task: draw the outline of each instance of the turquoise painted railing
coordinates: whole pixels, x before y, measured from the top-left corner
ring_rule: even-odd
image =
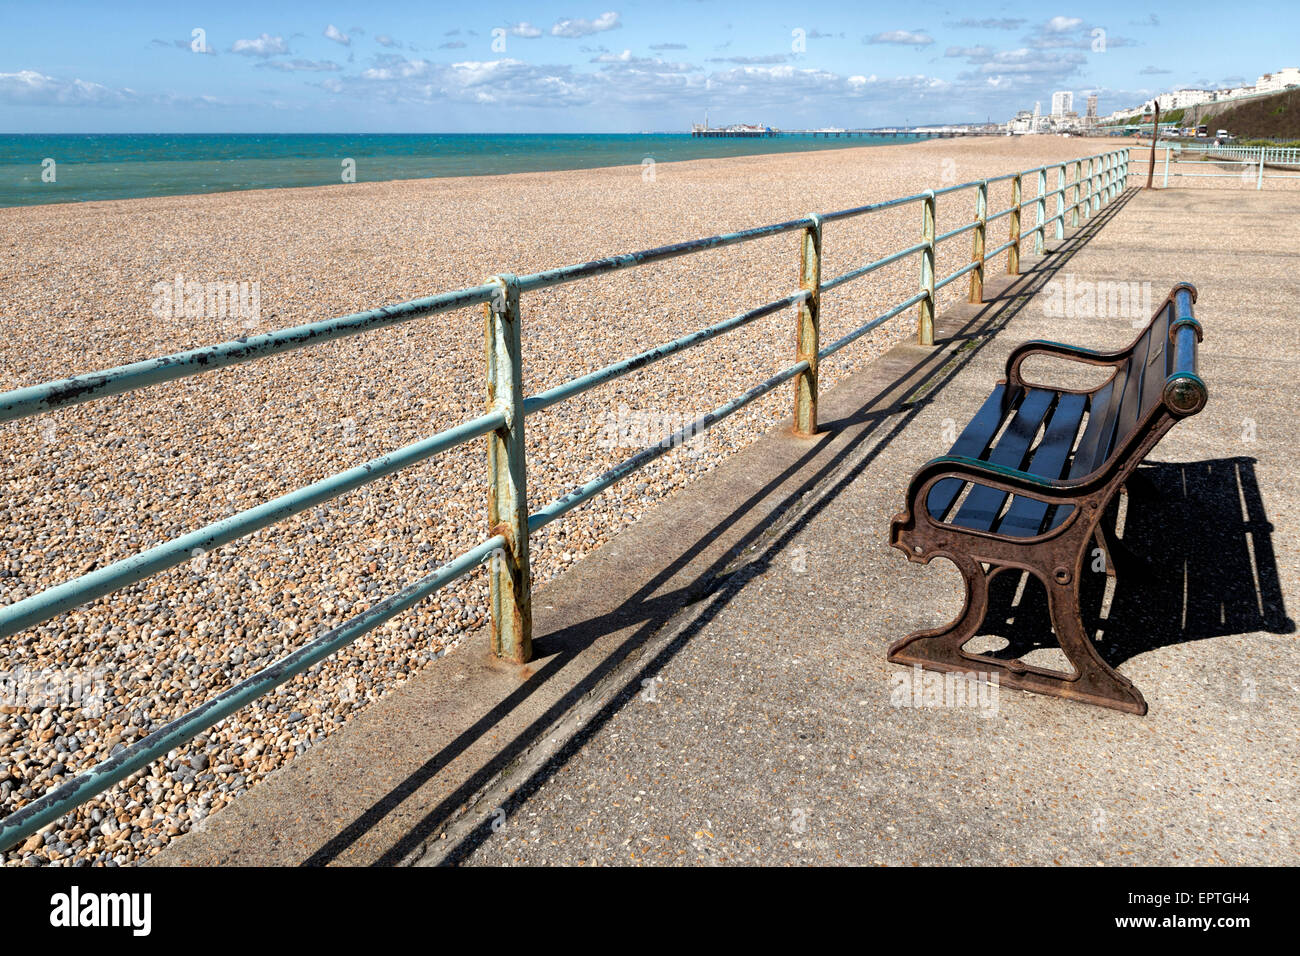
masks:
[[[490,591],[494,650],[501,658],[523,662],[531,657],[531,579],[528,560],[529,535],[784,383],[793,381],[796,432],[809,437],[817,431],[817,382],[819,363],[909,308],[918,306],[918,342],[932,346],[936,291],[969,274],[969,300],[982,301],[986,263],[1006,251],[1008,274],[1019,274],[1021,242],[1032,238],[1035,254],[1043,250],[1049,227],[1055,238],[1092,215],[1123,190],[1129,173],[1129,148],[856,207],[519,276],[502,274],[479,286],[0,393],[0,421],[10,421],[474,305],[483,305],[485,315],[487,408],[484,415],[1,608],[0,639],[187,561],[196,549],[211,550],[474,439],[487,437],[489,457],[489,526],[487,539],[447,564],[0,820],[0,850],[9,848],[478,566],[491,560]],[[800,233],[800,288],[784,297],[529,397],[523,397],[520,300],[526,292],[792,231]],[[559,499],[529,512],[523,430],[526,416],[791,306],[798,307],[797,353],[793,364]],[[829,279],[821,279],[821,238],[826,224],[914,203],[922,205],[920,242]],[[830,344],[820,345],[821,295],[913,254],[920,258],[919,291]],[[974,220],[941,234],[934,233],[938,197],[975,189]],[[971,262],[943,278],[935,277],[936,246],[969,232],[973,234]],[[1008,180],[1012,183],[1012,205],[993,214],[987,211],[989,184]],[[1008,241],[986,249],[988,224],[1009,216]],[[1023,178],[1036,176],[1036,195],[1022,201]],[[1022,209],[1035,206],[1035,226],[1022,230]],[[1057,188],[1048,190],[1048,170],[1057,170]],[[1046,204],[1055,198],[1057,211],[1049,218]]]

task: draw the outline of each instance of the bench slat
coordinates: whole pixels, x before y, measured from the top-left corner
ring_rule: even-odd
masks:
[[[1103,445],[1098,447],[1097,455],[1091,465],[1090,471],[1099,468],[1107,461],[1117,448],[1134,430],[1142,409],[1142,395],[1149,347],[1153,337],[1149,329],[1147,333],[1137,344],[1125,368],[1126,376],[1118,414],[1114,426]]]
[[[1090,466],[1095,457],[1103,435],[1109,429],[1113,429],[1113,422],[1122,389],[1122,380],[1117,376],[1092,395],[1089,404],[1089,420],[1074,456],[1068,475],[1071,478],[1081,477],[1091,470]]]
[[[1035,450],[1027,471],[1056,481],[1062,477],[1082,421],[1087,402],[1087,395],[1065,394],[1060,397],[1045,431],[1043,439]],[[1017,495],[996,528],[997,533],[1018,537],[1032,536],[1041,533],[1050,504],[1022,495]]]
[[[1124,369],[1120,368],[1114,377],[1090,397],[1088,408],[1089,419],[1071,463],[1067,477],[1076,478],[1084,476],[1092,470],[1091,463],[1096,458],[1098,446],[1103,442],[1103,436],[1113,433],[1113,425],[1125,382]],[[1068,507],[1055,507],[1046,530],[1054,529],[1062,524],[1075,509]]]
[[[982,458],[1003,420],[1006,412],[1003,406],[1006,390],[1005,384],[999,384],[958,437],[949,454],[977,458]],[[961,492],[964,482],[958,479],[945,479],[936,483],[931,490],[927,499],[927,508],[935,520],[942,520]]]
[[[1057,393],[1044,389],[1028,389],[1012,421],[985,459],[992,463],[1022,470],[1031,445],[1054,403]],[[952,523],[977,530],[988,530],[994,522],[1007,498],[1007,493],[976,483],[958,511]]]

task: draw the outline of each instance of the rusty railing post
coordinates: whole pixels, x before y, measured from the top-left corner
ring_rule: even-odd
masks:
[[[936,251],[935,236],[936,197],[933,190],[928,190],[922,201],[922,233],[921,240],[925,245],[921,252],[920,290],[924,295],[919,304],[918,323],[918,344],[925,346],[934,346],[933,321],[935,313],[935,255]]]
[[[488,410],[501,412],[506,425],[488,435],[489,501],[489,536],[502,535],[507,545],[493,557],[490,567],[490,602],[492,617],[492,650],[498,658],[522,664],[531,658],[531,589],[526,481],[519,284],[515,276],[506,274],[489,278],[488,282],[500,286],[490,302],[485,303],[486,401]]]
[[[1036,216],[1036,223],[1034,247],[1035,256],[1043,254],[1045,241],[1046,203],[1047,179],[1046,167],[1040,167],[1037,176],[1037,200],[1035,204]]]
[[[1055,220],[1054,236],[1058,241],[1064,238],[1067,198],[1067,177],[1066,164],[1062,163],[1058,167],[1058,173],[1057,216]]]
[[[794,380],[795,393],[794,432],[801,437],[809,437],[817,433],[818,376],[820,309],[822,217],[816,213],[809,217],[813,223],[803,230],[801,245],[800,288],[810,293],[798,307],[797,350],[796,361],[808,361],[809,369],[797,375]]]
[[[1091,178],[1090,187],[1090,194],[1092,198],[1091,206],[1092,204],[1091,212],[1093,216],[1101,209],[1101,193],[1100,189],[1101,177],[1101,169],[1103,161],[1102,157],[1097,157],[1094,161]]]
[[[1018,275],[1020,263],[1022,181],[1021,173],[1017,173],[1012,180],[1012,188],[1011,211],[1009,219],[1009,238],[1011,245],[1008,250],[1007,271],[1008,275]]]
[[[975,265],[970,275],[968,302],[980,304],[983,300],[988,192],[988,183],[985,179],[977,185],[975,216],[976,226],[973,233],[972,250],[972,261]]]
[[[1153,188],[1153,180],[1155,165],[1157,144],[1159,131],[1160,105],[1158,99],[1154,102],[1153,131],[1148,164],[1148,172],[1146,186],[1148,190]]]
[[[1093,214],[1093,206],[1094,198],[1093,194],[1095,162],[1095,157],[1087,159],[1087,173],[1084,184],[1084,199],[1083,216],[1085,220],[1089,220]]]
[[[1081,187],[1082,161],[1076,160],[1074,164],[1073,191],[1071,210],[1071,228],[1077,228],[1080,224],[1080,212],[1079,208],[1081,197]]]

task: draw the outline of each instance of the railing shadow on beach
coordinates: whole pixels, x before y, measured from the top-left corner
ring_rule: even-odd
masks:
[[[819,442],[755,494],[726,511],[705,534],[670,561],[614,612],[534,638],[535,657],[547,660],[513,692],[310,856],[302,866],[329,865],[551,679],[600,637],[635,625],[635,631],[588,674],[451,793],[434,806],[371,865],[397,865],[408,861],[457,816],[460,810],[554,726],[555,722],[609,678],[620,682],[620,688],[544,766],[517,784],[501,808],[508,818],[627,703],[729,602],[744,582],[768,567],[798,533],[876,460],[879,455],[1027,304],[1028,300],[1132,200],[1139,190],[1130,187],[1039,259],[1025,263],[1021,273],[997,293],[988,295],[976,313],[946,339],[961,344],[955,352],[938,349],[864,401],[860,412],[819,425],[828,434],[860,427],[854,439],[827,452],[828,442]],[[686,566],[697,551],[742,516],[759,507],[772,515],[686,586],[661,594],[660,589]],[[629,658],[687,604],[702,604],[690,623],[649,659],[620,672]],[[466,858],[491,835],[491,820],[486,820],[441,853],[443,863],[454,864]],[[813,465],[812,475],[776,502],[767,499],[792,476]],[[920,372],[920,383],[885,405],[880,402]],[[734,563],[740,553],[746,553],[742,566]]]

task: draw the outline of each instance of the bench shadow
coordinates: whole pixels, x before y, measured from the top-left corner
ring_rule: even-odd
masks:
[[[946,339],[963,344],[955,353],[936,352],[865,400],[859,410],[837,421],[822,422],[820,430],[829,436],[853,429],[861,431],[828,456],[824,450],[828,443],[820,440],[750,498],[719,509],[718,521],[692,546],[665,560],[661,569],[616,610],[553,633],[534,636],[535,657],[548,659],[512,693],[315,851],[301,866],[329,865],[424,785],[430,778],[462,754],[601,637],[633,626],[633,633],[514,739],[503,742],[496,756],[435,805],[371,865],[386,866],[403,863],[427,846],[477,795],[536,742],[569,710],[609,679],[619,682],[619,690],[546,765],[518,784],[502,808],[508,819],[598,730],[726,606],[743,583],[770,565],[804,527],[859,475],[992,340],[1024,308],[1030,297],[1057,273],[1139,192],[1129,188],[1024,271]],[[715,536],[756,507],[771,515],[692,581],[673,591],[661,590]],[[683,606],[699,604],[692,622],[652,657],[623,667]],[[459,863],[492,834],[488,819],[443,854],[444,863]],[[806,468],[816,461],[815,471],[793,490],[780,490],[792,475]],[[923,373],[918,387],[900,388],[919,369]],[[746,553],[743,567],[733,566],[740,553]]]
[[[1233,457],[1185,463],[1145,463],[1130,477],[1123,507],[1118,500],[1104,520],[1119,525],[1112,589],[1107,587],[1106,557],[1099,547],[1086,562],[1080,594],[1084,623],[1102,657],[1113,667],[1156,648],[1216,637],[1257,633],[1288,634],[1297,630],[1285,609],[1269,523],[1255,472],[1255,458]],[[982,654],[1002,661],[1045,651],[1054,658],[1057,652],[1043,587],[1033,585],[1017,595],[1022,574],[1003,571],[991,580],[987,618],[971,644],[991,635],[1009,642],[996,650],[980,649]]]

